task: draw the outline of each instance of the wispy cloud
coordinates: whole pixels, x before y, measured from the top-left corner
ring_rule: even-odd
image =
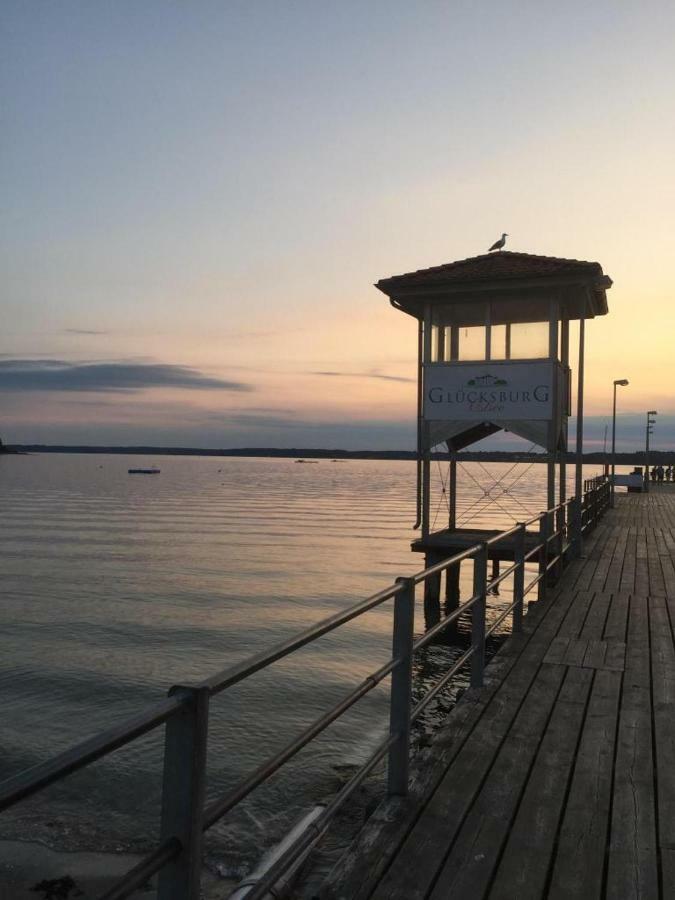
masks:
[[[110,332],[103,330],[93,330],[74,328],[68,328],[64,330],[66,333],[80,335],[105,335]]]
[[[93,392],[131,392],[151,388],[163,388],[167,387],[202,390],[251,391],[253,386],[243,382],[224,380],[206,375],[198,370],[183,365],[130,362],[126,361],[78,364],[60,360],[9,359],[0,361],[0,391],[70,391]]]
[[[342,377],[353,378],[372,379],[397,382],[414,383],[415,379],[408,377],[388,375],[374,372],[350,372],[328,371],[313,371],[308,374],[329,377]]]

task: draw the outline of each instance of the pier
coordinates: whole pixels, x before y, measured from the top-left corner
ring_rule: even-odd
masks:
[[[531,605],[520,632],[512,635],[487,668],[483,686],[466,692],[432,745],[414,764],[408,797],[389,797],[372,816],[351,850],[338,865],[321,896],[333,900],[397,900],[571,898],[619,900],[671,897],[675,889],[675,587],[675,485],[662,485],[648,493],[617,495],[615,509],[609,510],[585,542],[583,557],[574,559],[544,601]]]

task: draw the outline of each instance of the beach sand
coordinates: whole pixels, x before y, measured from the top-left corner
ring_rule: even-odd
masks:
[[[41,900],[45,896],[43,892],[31,890],[38,882],[70,876],[82,894],[72,889],[68,900],[95,900],[120,877],[142,858],[126,853],[59,852],[37,843],[2,840],[0,844],[0,900]],[[216,877],[205,869],[202,876],[202,895],[205,900],[224,900],[235,886],[235,882]],[[156,879],[152,879],[152,886],[132,894],[134,900],[154,900]]]

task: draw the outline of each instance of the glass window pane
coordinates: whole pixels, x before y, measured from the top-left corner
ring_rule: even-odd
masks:
[[[548,358],[549,326],[548,322],[534,322],[530,323],[514,323],[511,327],[511,359],[519,359]]]
[[[484,326],[477,326],[475,327],[461,327],[459,330],[459,360],[485,360],[485,349],[486,331]]]
[[[506,359],[506,325],[493,325],[491,329],[491,359],[500,360]]]
[[[431,334],[430,362],[438,362],[438,330],[439,330],[437,325],[432,325]]]

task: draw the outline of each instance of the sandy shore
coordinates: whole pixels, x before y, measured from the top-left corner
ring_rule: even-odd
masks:
[[[126,853],[61,852],[50,849],[41,844],[19,841],[0,841],[0,900],[42,900],[44,893],[31,890],[39,881],[71,877],[82,894],[72,891],[69,898],[83,900],[94,900],[142,858]],[[204,900],[225,900],[234,886],[234,882],[218,878],[205,869],[202,878],[202,892]],[[155,893],[153,879],[151,888],[134,893],[133,897],[139,900],[153,900]]]

